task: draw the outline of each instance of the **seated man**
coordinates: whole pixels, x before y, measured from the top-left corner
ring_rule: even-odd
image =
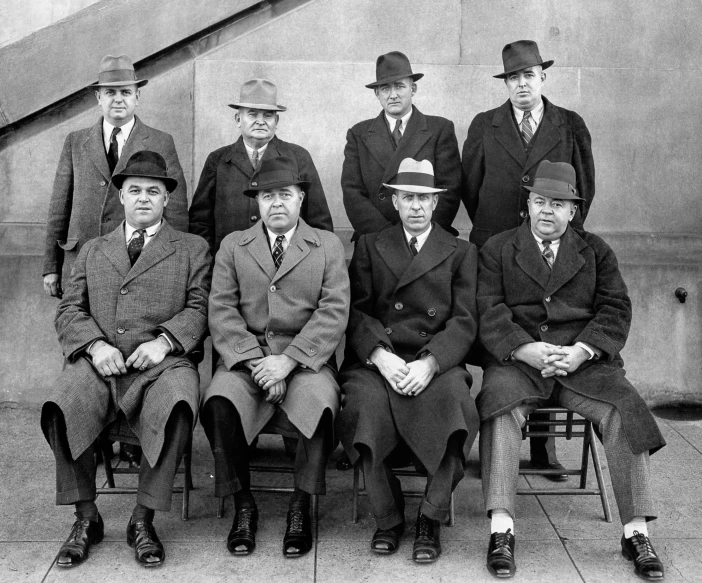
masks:
[[[96,468],[93,442],[112,422],[127,423],[143,446],[137,501],[127,528],[127,543],[135,548],[136,561],[146,567],[161,566],[166,555],[153,526],[154,510],[169,511],[174,476],[190,437],[198,409],[199,379],[197,369],[186,356],[199,344],[206,331],[210,260],[208,246],[202,238],[174,230],[162,216],[178,181],[168,176],[165,160],[157,153],[143,150],[132,155],[123,171],[113,176],[126,219],[115,231],[85,243],[75,261],[69,286],[58,308],[55,326],[67,362],[42,410],[41,427],[56,457],[57,504],[75,504],[77,519],[57,558],[58,567],[74,567],[87,559],[90,546],[103,540],[104,525],[96,506]]]
[[[481,340],[487,350],[483,386],[477,400],[481,419],[480,451],[485,506],[492,520],[487,562],[489,572],[498,577],[511,577],[516,569],[514,558],[514,518],[522,424],[526,416],[538,406],[554,403],[568,408],[598,426],[609,464],[612,484],[625,532],[621,542],[623,556],[635,562],[635,572],[647,580],[663,579],[663,567],[648,538],[646,521],[655,519],[650,481],[649,455],[665,445],[656,423],[641,397],[626,379],[620,352],[626,342],[631,319],[631,303],[613,251],[596,235],[570,227],[578,201],[575,170],[569,163],[542,161],[539,166],[528,198],[529,220],[516,228],[491,237],[481,250],[478,295]]]
[[[299,433],[295,464],[294,492],[290,501],[282,552],[287,557],[301,556],[311,549],[310,494],[325,494],[325,466],[333,442],[332,424],[339,408],[339,387],[336,380],[335,352],[348,322],[349,286],[342,243],[334,234],[308,226],[299,216],[308,183],[300,179],[295,161],[283,156],[263,160],[245,195],[256,198],[262,221],[246,230],[233,232],[222,241],[214,269],[209,324],[215,350],[221,355],[215,375],[202,401],[202,422],[215,459],[215,497],[235,496],[235,515],[226,545],[234,556],[253,553],[259,512],[250,489],[248,446],[275,414],[286,416]]]
[[[440,556],[440,522],[448,517],[451,493],[463,476],[465,459],[476,436],[479,422],[476,408],[470,390],[472,380],[463,363],[477,333],[476,287],[477,283],[477,248],[472,244],[453,237],[431,220],[442,189],[434,188],[433,166],[427,159],[419,162],[409,158],[402,161],[397,175],[386,186],[394,190],[392,197],[402,223],[377,233],[359,237],[351,264],[352,302],[347,339],[347,354],[340,377],[345,404],[337,422],[338,433],[353,464],[362,461],[366,487],[377,526],[370,548],[381,555],[396,552],[404,526],[404,501],[399,481],[391,471],[394,450],[409,449],[416,462],[428,470],[427,488],[418,513],[412,558],[417,562],[433,562]]]

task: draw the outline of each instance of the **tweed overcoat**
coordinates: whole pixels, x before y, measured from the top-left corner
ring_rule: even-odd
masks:
[[[158,460],[163,443],[165,426],[172,409],[180,401],[187,401],[196,417],[198,409],[199,379],[196,368],[186,357],[203,339],[207,326],[207,302],[210,285],[211,262],[207,245],[200,237],[177,231],[164,221],[159,231],[145,248],[133,267],[129,264],[123,224],[108,235],[93,239],[84,245],[74,263],[72,277],[57,311],[55,325],[66,362],[47,401],[58,405],[65,417],[69,446],[75,460],[121,410],[140,441],[147,459],[153,467]],[[94,369],[84,351],[95,339],[102,339],[120,350],[125,360],[140,344],[155,339],[162,331],[166,331],[180,344],[178,356],[168,355],[161,364],[143,372],[129,369],[128,373],[105,381]]]
[[[260,217],[257,200],[242,194],[247,189],[254,172],[241,135],[236,142],[211,152],[206,161],[189,211],[190,219],[190,232],[200,235],[208,241],[213,255],[217,252],[224,237],[235,231],[243,231],[256,224]],[[333,232],[333,223],[319,175],[308,151],[300,146],[286,142],[275,136],[269,142],[261,160],[283,156],[296,160],[301,178],[311,183],[302,205],[300,216],[312,227]]]
[[[518,405],[549,398],[557,382],[577,393],[615,406],[621,415],[628,443],[634,453],[656,450],[666,444],[644,400],[626,379],[620,352],[626,342],[631,320],[631,303],[613,251],[599,236],[569,227],[563,234],[552,272],[545,263],[527,221],[518,228],[493,236],[481,250],[477,300],[480,317],[480,340],[487,350],[483,385],[477,401],[481,419],[487,420],[506,413]],[[601,359],[585,361],[573,374],[543,379],[539,371],[522,362],[509,360],[511,354],[518,346],[535,341],[568,346],[580,341],[596,347],[603,352]]]
[[[88,240],[110,233],[116,229],[124,219],[124,210],[119,201],[118,189],[112,184],[102,134],[103,117],[93,126],[70,133],[66,138],[59,162],[54,182],[47,224],[43,275],[51,273],[62,273],[64,288],[70,279],[71,266],[81,248]],[[176,230],[188,232],[188,208],[186,182],[180,165],[172,136],[148,126],[135,115],[135,122],[115,169],[115,174],[123,170],[128,160],[135,152],[146,150],[157,152],[166,160],[168,175],[178,181],[178,186],[171,196],[163,215]]]
[[[544,97],[544,113],[536,133],[526,149],[517,127],[509,100],[498,108],[478,114],[471,123],[462,151],[463,183],[462,198],[472,222],[470,240],[480,247],[493,235],[519,226],[528,215],[527,200],[529,192],[522,186],[533,186],[535,171],[541,160],[570,163],[576,170],[576,187],[580,197],[584,198],[572,222],[573,227],[582,228],[595,195],[595,170],[589,131],[581,117],[575,112],[556,106]]]
[[[442,193],[432,218],[445,230],[457,235],[451,226],[460,205],[461,168],[459,151],[453,123],[445,118],[424,115],[413,105],[413,111],[401,141],[396,149],[383,111],[378,117],[360,122],[348,130],[341,181],[344,205],[348,217],[354,229],[353,241],[361,235],[377,232],[400,222],[399,215],[392,203],[392,190],[383,186],[397,174],[402,159],[428,160],[433,164],[436,187],[447,189],[447,193]]]
[[[374,412],[354,400],[345,379],[355,383],[354,369],[370,369],[380,376],[366,361],[377,345],[382,344],[407,362],[417,360],[425,352],[431,352],[441,368],[425,391],[416,397],[400,396],[386,384],[382,384],[398,432],[431,473],[436,470],[444,454],[448,440],[456,431],[464,434],[464,455],[468,454],[479,427],[478,415],[470,393],[471,377],[464,367],[466,355],[476,337],[478,322],[475,298],[477,282],[477,250],[474,245],[454,237],[434,223],[428,238],[415,258],[410,252],[401,224],[373,234],[362,236],[357,242],[350,268],[352,287],[352,303],[347,336],[346,356],[342,369],[344,407],[337,423],[338,432],[352,461],[360,458],[356,446],[363,443],[383,460],[389,453],[386,443],[378,443],[373,430]]]
[[[334,354],[347,327],[350,297],[348,276],[342,242],[332,233],[311,227],[300,219],[279,269],[275,269],[266,233],[261,222],[246,230],[232,233],[224,239],[215,263],[209,307],[209,326],[215,348],[221,356],[220,364],[213,380],[203,398],[202,405],[213,396],[225,397],[233,403],[240,415],[247,439],[250,443],[275,413],[275,406],[265,401],[265,392],[237,381],[237,376],[229,372],[242,369],[243,361],[270,355],[286,354],[298,362],[303,370],[319,373],[329,361],[335,370]],[[294,395],[288,394],[280,406],[294,425],[308,437],[312,436],[324,411],[328,409],[335,418],[339,407],[339,389],[337,384],[323,380],[327,375],[319,375],[314,385],[315,395],[306,395],[302,391]]]

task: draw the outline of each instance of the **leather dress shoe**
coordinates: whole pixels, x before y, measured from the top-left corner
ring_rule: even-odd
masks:
[[[531,464],[532,468],[540,470],[557,470],[566,471],[565,467],[559,462],[543,463],[539,463],[532,461]],[[556,482],[563,482],[568,480],[568,474],[562,473],[564,474],[546,474],[542,476],[551,481]]]
[[[284,556],[291,558],[302,556],[308,552],[312,546],[312,536],[311,521],[308,508],[303,509],[297,508],[288,510],[287,519],[287,526],[283,541],[283,552]]]
[[[649,581],[661,581],[664,577],[664,568],[653,547],[648,537],[634,530],[634,535],[629,538],[622,537],[621,544],[622,550],[622,554],[628,561],[634,561],[635,572],[639,577]]]
[[[104,523],[99,513],[97,521],[84,520],[79,518],[75,521],[68,537],[61,547],[57,559],[57,566],[64,568],[69,568],[74,567],[82,563],[89,556],[89,549],[91,545],[100,543],[104,537]]]
[[[371,541],[371,550],[379,554],[393,554],[399,549],[400,538],[404,531],[404,524],[400,524],[390,529],[377,529],[374,534]]]
[[[152,522],[152,518],[134,522],[131,517],[127,527],[127,544],[135,549],[135,558],[138,563],[145,567],[159,567],[165,562],[165,550],[157,535]]]
[[[230,553],[241,556],[251,554],[255,548],[255,535],[257,530],[258,514],[257,506],[251,507],[244,507],[236,509],[232,526],[227,539],[227,547]]]
[[[513,576],[516,571],[516,566],[514,558],[515,538],[510,529],[505,533],[493,533],[490,538],[487,556],[487,566],[489,571],[495,576],[499,578],[508,578]]]
[[[415,539],[413,547],[413,560],[418,563],[431,563],[436,561],[439,557],[441,553],[440,534],[440,522],[430,519],[420,512],[417,519]]]

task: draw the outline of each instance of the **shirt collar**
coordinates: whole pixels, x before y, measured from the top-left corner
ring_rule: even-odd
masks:
[[[264,229],[268,237],[271,249],[274,247],[276,238],[279,235],[266,228],[264,223]],[[286,240],[287,245],[289,246],[293,235],[297,227],[297,222],[289,231],[283,234]]]
[[[402,122],[401,128],[400,130],[403,135],[407,127],[407,124],[411,116],[413,111],[412,106],[406,115],[400,118]],[[391,132],[394,130],[397,120],[389,116],[385,112],[385,116]]]
[[[561,238],[550,241],[550,245],[551,249],[555,251],[558,247],[560,243]],[[543,239],[539,237],[531,231],[532,235],[535,239],[539,245],[539,246],[542,250],[544,246],[544,241]]]
[[[417,242],[417,250],[419,251],[422,247],[426,241],[432,229],[432,225],[431,222],[429,227],[426,231],[421,234],[416,236]],[[404,234],[408,245],[410,240],[414,235],[411,234],[403,227]]]
[[[131,120],[125,124],[120,127],[121,132],[118,136],[118,138],[121,134],[123,140],[126,142],[135,124],[135,117],[133,116]],[[111,124],[103,117],[103,136],[105,144],[109,143],[113,129],[116,127]]]
[[[149,238],[153,237],[159,230],[162,224],[162,221],[159,221],[158,223],[147,228],[146,229],[146,237]],[[134,233],[137,229],[128,224],[125,219],[125,237],[127,242],[130,241]]]
[[[542,98],[539,103],[539,104],[530,111],[532,119],[537,126],[538,126],[542,118],[544,110],[544,102]],[[512,105],[512,108],[518,125],[521,124],[522,119],[524,115],[524,111]]]
[[[242,140],[246,149],[247,153],[250,158],[254,155],[253,154],[255,148],[249,146],[246,142]],[[259,153],[259,159],[261,159],[267,147],[270,142],[269,142],[264,145],[258,148],[257,149]]]

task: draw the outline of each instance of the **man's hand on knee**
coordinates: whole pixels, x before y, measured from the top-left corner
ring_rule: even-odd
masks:
[[[146,370],[161,363],[164,359],[171,351],[170,344],[163,337],[159,337],[151,341],[143,343],[131,354],[126,362],[127,367],[133,367],[140,370]]]
[[[280,381],[284,381],[287,377],[297,366],[298,362],[292,358],[284,354],[278,355],[270,355],[261,359],[256,366],[253,367],[251,375],[254,382],[264,390],[268,390]]]
[[[127,369],[121,352],[116,348],[108,344],[102,340],[98,340],[89,348],[89,354],[91,357],[93,366],[102,377],[116,376],[127,373]]]
[[[287,385],[285,380],[282,380],[272,384],[267,390],[268,393],[266,397],[266,401],[273,404],[278,404],[282,403],[285,397],[287,389]]]

